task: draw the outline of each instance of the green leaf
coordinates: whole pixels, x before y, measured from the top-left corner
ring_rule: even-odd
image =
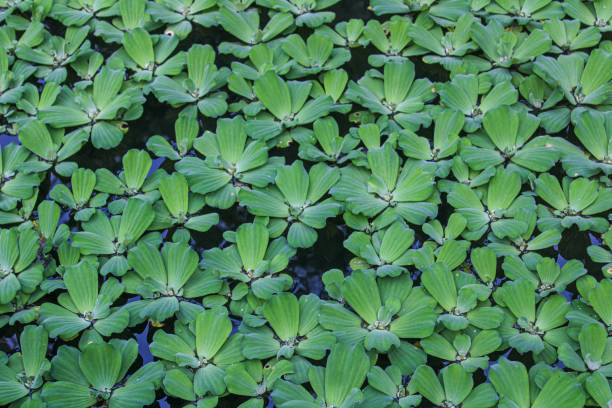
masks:
[[[152,222],[155,216],[154,212],[150,203],[137,198],[130,198],[127,203],[122,215],[117,238],[122,245],[127,246],[137,241],[140,237],[147,229]]]
[[[445,399],[445,393],[433,369],[429,366],[425,365],[421,365],[416,370],[411,380],[416,390],[428,400],[437,406],[441,406]]]
[[[188,201],[189,197],[188,184],[186,178],[181,173],[175,172],[168,176],[161,178],[159,182],[159,190],[166,205],[171,214],[175,217],[183,217],[187,215],[189,205]]]
[[[536,191],[541,198],[552,206],[557,210],[562,211],[568,208],[569,205],[557,178],[549,174],[542,174],[535,180]]]
[[[423,271],[422,282],[425,288],[446,311],[452,311],[457,305],[457,292],[454,279],[452,274],[448,267],[440,263],[436,263],[430,268]]]
[[[137,192],[142,186],[152,165],[152,160],[147,152],[142,150],[131,149],[123,156],[122,160],[124,168],[124,175],[126,184],[130,192]]]
[[[45,160],[54,161],[57,156],[57,149],[46,126],[41,121],[32,120],[19,129],[19,141],[28,149]]]
[[[81,353],[79,360],[79,365],[84,375],[92,386],[99,391],[104,391],[108,392],[117,383],[121,367],[121,353],[109,344],[100,343],[98,344],[89,344]]]
[[[309,181],[308,174],[305,169],[302,162],[298,160],[294,162],[291,166],[283,166],[277,169],[276,185],[283,194],[287,202],[296,209],[302,207],[306,202],[306,198],[308,193]]]
[[[365,379],[370,366],[369,360],[362,347],[358,345],[348,346],[350,345],[339,343],[334,345],[327,360],[325,375],[325,401],[328,406],[342,406],[345,400],[354,389],[360,389]]]
[[[193,390],[193,383],[185,373],[178,369],[172,369],[167,372],[163,380],[164,388],[168,395],[189,401],[195,401],[196,397]]]
[[[83,261],[78,264],[67,268],[63,278],[69,294],[77,309],[82,314],[91,314],[95,308],[98,295],[98,270],[88,262]]]
[[[490,380],[499,395],[501,400],[507,399],[517,407],[522,408],[530,408],[529,380],[527,375],[527,371],[524,365],[520,362],[510,361],[504,357],[501,357],[497,364],[493,365],[489,373]]]
[[[269,237],[268,230],[262,225],[258,223],[254,223],[252,224],[243,224],[236,230],[236,239],[238,251],[244,267],[247,271],[249,270],[253,271],[258,268],[259,264],[263,259],[267,249]]]
[[[467,398],[473,387],[473,380],[471,375],[459,364],[452,364],[441,370],[442,381],[446,397],[446,400],[456,406],[462,403]]]
[[[298,332],[299,316],[299,307],[297,298],[293,294],[287,293],[279,293],[269,298],[263,306],[263,314],[266,319],[274,330],[279,338],[283,341],[287,341],[296,338]]]
[[[210,361],[217,353],[226,341],[232,330],[232,324],[226,312],[221,309],[213,309],[202,311],[196,318],[195,325],[197,355]]]
[[[23,365],[25,373],[28,377],[36,377],[41,369],[45,360],[45,356],[47,351],[48,339],[48,335],[45,329],[41,326],[30,325],[24,328],[20,336],[20,344],[21,348]]]
[[[524,317],[530,322],[535,322],[535,294],[533,286],[525,280],[519,280],[517,281],[511,281],[504,284],[502,294],[504,302],[513,314],[518,318]]]
[[[148,32],[141,28],[137,28],[132,31],[127,33],[123,37],[123,45],[128,55],[137,63],[140,68],[147,69],[152,69],[155,55],[154,54],[151,38]]]
[[[548,379],[533,403],[532,408],[558,407],[563,408],[576,408],[583,407],[585,402],[585,396],[581,386],[578,382],[575,377],[567,373],[561,372],[557,372]]]
[[[347,302],[353,309],[358,314],[369,324],[373,324],[377,319],[379,309],[381,305],[381,301],[376,281],[374,275],[368,272],[357,270],[345,279],[342,288],[342,293]]]
[[[256,96],[271,113],[278,119],[282,121],[289,117],[292,112],[292,100],[286,83],[276,74],[271,70],[254,81],[254,91]]]

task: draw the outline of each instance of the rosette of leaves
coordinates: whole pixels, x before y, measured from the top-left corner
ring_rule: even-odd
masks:
[[[38,287],[43,278],[44,267],[37,259],[40,250],[39,241],[39,237],[35,230],[30,228],[18,229],[18,228],[0,230],[0,270],[0,304],[4,305],[13,301],[16,296],[23,294],[32,294]]]
[[[4,304],[0,304],[0,328],[4,328],[7,324],[13,326],[17,323],[25,325],[37,320],[39,308],[39,300],[47,294],[47,289],[39,288],[31,294],[26,294],[22,292],[17,294],[11,302]]]
[[[351,267],[354,269],[373,267],[375,268],[377,276],[398,276],[407,271],[406,265],[411,264],[411,255],[408,251],[411,247],[414,241],[414,231],[401,220],[397,220],[385,229],[381,229],[369,235],[360,231],[353,232],[344,242],[344,246],[357,257],[350,261]]]
[[[67,291],[59,295],[57,299],[57,304],[47,302],[42,304],[40,310],[40,321],[48,331],[50,337],[60,336],[64,339],[69,339],[74,337],[84,330],[89,329],[94,330],[103,336],[109,336],[122,331],[129,324],[129,314],[126,309],[112,306],[124,291],[124,286],[115,278],[107,278],[99,288],[99,280],[98,269],[95,260],[83,260],[77,264],[66,267],[62,278]]]
[[[171,77],[159,74],[145,89],[152,92],[160,102],[166,102],[175,107],[184,106],[182,113],[191,116],[195,116],[196,110],[208,117],[217,117],[223,115],[228,107],[226,100],[228,94],[218,90],[226,84],[230,70],[226,67],[218,69],[215,63],[215,53],[213,48],[209,45],[193,44],[187,52],[187,72]]]
[[[525,279],[532,284],[541,298],[547,296],[551,293],[561,293],[571,284],[579,278],[587,273],[587,271],[581,261],[574,259],[567,261],[561,268],[554,259],[546,257],[542,257],[534,253],[526,254],[522,259],[515,255],[505,257],[501,266],[504,271],[505,276],[513,280]]]
[[[583,2],[576,0],[568,0],[562,3],[564,9],[568,16],[578,20],[586,26],[595,27],[600,31],[605,33],[612,29],[610,22],[612,18],[612,14],[608,8],[609,4],[607,0],[588,2]]]
[[[241,189],[238,195],[241,205],[246,206],[249,212],[257,216],[269,217],[273,219],[284,219],[278,227],[281,231],[290,226],[286,237],[290,245],[297,248],[309,248],[316,242],[317,236],[316,230],[324,227],[328,218],[336,216],[342,210],[342,205],[331,198],[323,199],[329,190],[339,179],[340,171],[323,163],[315,164],[307,173],[302,161],[296,161],[290,166],[278,167],[274,185],[263,189]]]
[[[394,14],[406,14],[410,12],[429,10],[435,0],[370,0],[370,7],[372,7],[372,11],[377,15]]]
[[[20,127],[18,133],[20,143],[40,159],[36,161],[30,160],[26,163],[20,164],[21,170],[25,173],[41,173],[49,169],[53,166],[56,173],[63,176],[70,176],[77,166],[74,162],[67,161],[67,159],[75,155],[88,140],[88,133],[78,131],[65,134],[63,129],[53,129],[49,130],[43,123],[37,120],[30,120]]]
[[[295,23],[297,27],[305,26],[315,28],[331,22],[335,19],[335,13],[331,11],[323,11],[331,7],[341,0],[255,0],[258,6],[266,7],[279,12],[286,12],[295,15]]]
[[[138,81],[150,82],[154,76],[175,76],[181,73],[186,60],[184,51],[172,55],[179,44],[178,38],[171,35],[151,35],[142,28],[137,28],[125,34],[122,41],[123,47],[111,56],[111,60],[117,59],[120,64],[133,72],[132,78]]]
[[[103,207],[106,203],[108,198],[108,194],[104,193],[92,196],[96,182],[96,178],[95,174],[92,170],[80,168],[73,172],[71,178],[70,189],[64,184],[58,184],[50,191],[49,195],[54,201],[75,211],[74,215],[74,219],[78,221],[88,221],[94,213],[97,207]]]
[[[452,255],[447,253],[452,251],[458,253],[458,249],[447,245],[446,249],[443,245],[442,260],[438,259],[433,265],[424,269],[421,279],[424,288],[436,301],[443,311],[437,318],[448,330],[457,331],[465,329],[470,325],[480,329],[496,329],[503,321],[503,312],[496,306],[492,306],[488,299],[491,293],[491,288],[479,282],[474,275],[469,273],[454,271],[444,263],[445,258]]]
[[[197,314],[193,323],[188,326],[178,320],[175,323],[175,334],[169,334],[162,330],[156,330],[150,348],[153,355],[171,364],[168,368],[163,381],[164,389],[168,394],[187,401],[191,401],[199,407],[216,406],[218,398],[226,393],[226,386],[224,381],[225,369],[230,365],[243,361],[241,334],[232,334],[232,324],[225,308],[221,307],[215,307],[203,311]]]
[[[440,246],[450,240],[457,240],[465,230],[467,226],[467,222],[464,217],[457,213],[452,213],[448,219],[446,227],[443,227],[439,220],[435,219],[422,225],[423,232],[436,242]]]
[[[360,19],[351,19],[348,21],[343,21],[336,24],[332,27],[328,25],[323,25],[315,29],[315,32],[330,38],[335,45],[345,47],[353,48],[367,45],[368,41],[364,35],[364,22]]]
[[[435,242],[427,240],[417,249],[413,249],[409,250],[409,255],[411,259],[411,263],[415,265],[419,270],[425,270],[434,266],[435,263],[440,263],[452,270],[463,264],[467,256],[467,252],[470,246],[469,241],[455,240],[447,240],[439,247]]]
[[[11,109],[11,113],[7,113],[7,119],[11,124],[10,132],[18,133],[19,129],[33,119],[37,118],[39,109],[52,106],[61,89],[61,85],[54,82],[46,82],[44,86],[40,89],[32,83],[25,83],[22,88],[20,97],[15,103],[16,109]]]
[[[452,364],[442,368],[438,377],[430,366],[422,365],[417,368],[409,383],[409,389],[420,394],[426,399],[436,406],[445,407],[476,408],[486,408],[495,406],[498,400],[497,394],[491,384],[486,382],[474,387],[474,380],[472,375],[465,368],[458,364]]]
[[[527,375],[527,370],[522,363],[509,360],[502,356],[490,369],[490,380],[499,396],[500,406],[514,406],[522,408],[541,408],[553,406],[563,408],[576,408],[583,407],[585,402],[585,396],[580,384],[572,374],[561,371],[555,371],[538,370],[539,366],[534,366]],[[544,371],[541,375],[538,371]]]
[[[454,332],[446,330],[440,333],[433,333],[431,336],[421,340],[420,343],[424,351],[429,355],[451,362],[456,362],[462,366],[466,371],[472,373],[479,369],[486,370],[489,365],[489,359],[488,355],[496,351],[502,343],[502,339],[497,330],[470,330],[466,332]]]
[[[601,244],[597,245],[597,244],[587,247],[587,252],[589,256],[592,261],[597,263],[604,264],[601,268],[603,275],[612,275],[612,251],[610,250],[612,247],[612,233],[606,232],[603,237]]]
[[[261,360],[249,360],[242,363],[235,364],[226,368],[225,381],[228,391],[232,394],[246,397],[250,397],[245,401],[236,408],[263,408],[265,399],[270,400],[270,392],[274,389],[282,377],[293,372],[292,364],[287,360],[282,360],[270,361],[264,365]]]
[[[612,149],[609,147],[612,139],[612,114],[590,110],[576,110],[572,118],[574,125],[574,133],[580,142],[582,146],[589,154],[579,148],[573,148],[568,151],[564,152],[562,159],[563,166],[569,176],[575,177],[579,176],[586,177],[590,177],[597,174],[601,171],[606,175],[612,174]]]
[[[606,215],[612,207],[612,189],[603,186],[595,180],[591,180],[584,178],[571,179],[565,176],[560,184],[557,178],[549,174],[541,174],[535,181],[536,192],[540,198],[550,206],[549,208],[539,206],[539,228],[544,230],[549,228],[566,229],[576,225],[581,231],[588,230],[603,233],[609,229],[609,221],[602,217],[595,217],[599,214]]]
[[[313,132],[307,131],[301,136],[296,138],[299,144],[298,156],[304,160],[319,162],[329,162],[342,164],[353,158],[361,156],[359,151],[356,148],[359,143],[359,138],[355,137],[350,133],[340,137],[340,130],[337,122],[333,117],[319,118],[313,124]]]
[[[195,117],[182,115],[177,118],[174,124],[175,135],[174,140],[168,140],[160,135],[155,135],[148,138],[146,144],[147,149],[153,153],[157,158],[167,158],[173,161],[178,161],[189,153],[193,147],[193,143],[198,135],[199,130],[199,126]]]
[[[366,153],[370,171],[352,166],[342,167],[340,180],[331,188],[330,192],[335,199],[345,203],[347,209],[356,214],[362,214],[367,217],[383,216],[381,217],[399,216],[409,223],[421,225],[429,218],[434,218],[437,214],[436,193],[434,189],[434,176],[415,161],[406,161],[400,169],[400,157],[388,140],[382,147],[371,149]]]
[[[313,33],[305,41],[299,34],[292,34],[288,36],[281,41],[283,51],[295,61],[287,75],[287,79],[294,79],[301,78],[321,72],[335,69],[345,64],[351,57],[350,51],[342,47],[335,48],[332,40],[320,34]]]
[[[537,20],[548,20],[554,18],[562,18],[565,14],[561,3],[548,0],[539,1],[523,0],[495,0],[487,3],[486,11],[494,14],[494,18],[503,23],[510,23],[513,19],[522,25],[528,24],[532,21]]]
[[[583,325],[578,335],[578,351],[568,342],[561,344],[558,349],[558,358],[566,367],[579,373],[585,373],[583,380],[587,380],[593,375],[590,373],[598,373],[606,377],[612,377],[612,341],[608,341],[608,335],[603,325],[596,323],[592,323]],[[596,378],[590,381],[597,381]]]
[[[374,113],[390,117],[402,127],[414,131],[423,125],[427,126],[431,123],[431,118],[424,104],[436,97],[435,89],[429,79],[425,78],[415,79],[415,65],[410,61],[391,61],[384,64],[383,73],[374,69],[367,71],[366,75],[356,82],[350,80],[345,96],[348,100],[361,106]]]
[[[262,112],[254,118],[247,121],[246,126],[247,133],[255,139],[267,141],[282,133],[284,129],[288,129],[309,124],[322,117],[326,116],[334,107],[334,99],[329,95],[323,93],[312,99],[308,98],[314,87],[313,81],[285,81],[273,71],[268,71],[254,81],[253,90],[254,94],[263,105],[269,113]]]
[[[138,28],[144,28],[148,33],[158,28],[161,24],[154,21],[150,13],[147,12],[147,4],[146,0],[120,0],[119,2],[109,9],[110,22],[105,19],[96,19],[94,26],[95,30],[94,35],[101,37],[108,43],[121,43],[124,35]]]
[[[472,40],[470,35],[472,24],[476,21],[471,13],[466,13],[459,18],[454,24],[454,30],[450,30],[445,33],[440,26],[427,27],[418,22],[414,24],[410,24],[408,28],[408,33],[416,45],[425,50],[426,55],[423,57],[423,61],[428,64],[440,64],[446,69],[450,71],[461,65],[469,65],[471,71],[479,72],[489,70],[492,66],[486,59],[470,54],[479,48]]]
[[[159,189],[162,199],[154,204],[155,218],[149,229],[156,230],[171,228],[173,226],[182,225],[188,229],[200,232],[207,232],[211,227],[219,222],[219,215],[216,213],[211,213],[199,215],[206,202],[203,196],[196,194],[189,194],[189,187],[186,177],[179,173],[174,173],[160,178]]]
[[[500,80],[496,80],[488,73],[482,73],[478,75],[472,74],[457,74],[453,76],[451,81],[443,83],[439,90],[440,100],[445,107],[458,110],[464,114],[465,118],[464,130],[467,132],[473,132],[480,128],[484,114],[493,109],[505,105],[512,105],[516,103],[518,99],[518,93],[510,81],[506,79]]]
[[[487,238],[489,242],[487,246],[495,252],[497,256],[519,255],[523,255],[531,251],[536,251],[553,247],[559,244],[562,238],[561,232],[557,228],[545,229],[537,235],[535,231],[537,219],[537,211],[534,207],[531,197],[524,197],[525,203],[522,207],[514,204],[506,215],[519,223],[505,223],[497,233],[492,232],[488,234]],[[497,235],[508,234],[505,238],[499,238]],[[524,230],[524,232],[515,235],[520,230]],[[513,234],[516,238],[510,238]],[[526,225],[526,229],[522,228]]]
[[[184,40],[192,31],[194,23],[204,27],[211,27],[217,25],[216,15],[217,9],[217,0],[191,0],[187,1],[175,0],[168,0],[161,2],[151,2],[147,4],[147,11],[155,21],[166,24],[166,28],[165,33],[175,36],[180,40]]]
[[[585,324],[595,323],[604,324],[609,332],[612,327],[612,306],[609,301],[609,297],[612,293],[612,282],[608,279],[603,279],[598,282],[593,276],[587,275],[577,281],[577,287],[582,299],[574,304],[578,307],[574,307],[567,315],[567,318],[574,327],[581,327]]]
[[[46,374],[50,368],[50,362],[46,358],[48,339],[47,333],[42,326],[30,325],[24,327],[19,337],[20,352],[16,352],[7,357],[3,352],[0,356],[0,371],[1,375],[0,386],[0,404],[18,407],[25,406],[43,406],[40,394],[40,390],[44,383]]]
[[[13,64],[9,64],[9,58],[6,52],[0,52],[0,112],[7,117],[14,115],[16,111],[15,107],[21,100],[23,94],[27,88],[27,84],[23,82],[35,72],[35,68],[29,64],[22,61],[16,60]],[[6,124],[1,124],[0,129],[4,132],[6,129]]]
[[[490,228],[494,236],[500,239],[508,238],[514,240],[525,234],[528,239],[535,226],[536,210],[535,200],[531,197],[524,195],[519,195],[521,188],[521,181],[518,172],[498,169],[495,175],[488,183],[485,196],[483,191],[471,189],[465,184],[459,183],[455,185],[447,197],[449,204],[455,208],[457,213],[467,219],[467,231],[462,234],[467,239],[477,239]],[[482,202],[477,193],[482,194]]]
[[[477,22],[471,25],[471,35],[472,39],[480,48],[493,66],[507,68],[513,65],[522,64],[532,60],[536,57],[547,52],[550,48],[552,44],[551,38],[544,30],[538,29],[532,30],[529,34],[521,32],[506,31],[503,25],[494,20],[485,26]]]
[[[217,17],[217,20],[224,30],[241,41],[237,43],[223,42],[219,45],[219,52],[223,54],[232,54],[234,57],[242,59],[247,57],[251,48],[255,45],[270,42],[284,32],[288,31],[294,24],[294,19],[289,13],[283,12],[276,13],[272,15],[263,28],[261,28],[259,9],[254,8],[246,10],[237,10],[226,7],[220,7]]]
[[[252,94],[252,91],[244,92],[243,90],[245,79],[254,81],[270,69],[280,75],[285,75],[291,68],[294,64],[289,55],[285,54],[281,43],[260,44],[256,45],[251,48],[248,54],[248,60],[242,61],[232,61],[231,65],[232,69],[232,73],[228,79],[228,87],[233,91],[246,97],[243,93],[247,93]]]
[[[579,53],[558,56],[557,58],[541,55],[535,61],[533,69],[535,73],[553,86],[559,86],[562,90],[567,101],[572,105],[597,105],[603,103],[608,97],[612,85],[610,81],[612,77],[612,55],[601,49],[596,49],[589,53],[588,59]]]
[[[112,172],[106,168],[100,167],[95,170],[96,179],[95,190],[99,192],[117,196],[127,196],[127,199],[132,198],[138,198],[148,202],[153,202],[158,199],[160,195],[156,190],[158,188],[160,178],[168,174],[162,169],[152,173],[148,178],[153,162],[148,152],[141,150],[131,149],[122,156],[123,171],[117,176]],[[111,202],[108,209],[113,214],[120,213],[125,205],[125,200],[119,199]]]
[[[87,54],[84,55],[80,58],[72,62],[71,67],[73,71],[84,83],[90,83],[92,79],[105,61],[104,62],[104,57],[101,53],[94,50],[90,50]]]
[[[367,374],[368,385],[363,392],[363,400],[359,406],[366,408],[373,408],[380,407],[385,408],[389,407],[396,408],[407,408],[420,406],[422,399],[421,395],[411,393],[407,388],[407,381],[398,367],[394,365],[390,365],[384,369],[378,366],[373,366]]]
[[[0,157],[2,158],[0,165],[0,224],[9,224],[20,223],[30,218],[38,197],[38,187],[42,181],[39,173],[26,172],[21,170],[30,166],[37,166],[37,158],[33,155],[23,146],[14,143],[10,143],[1,149]]]
[[[568,20],[552,19],[546,21],[543,25],[543,29],[549,34],[554,44],[551,50],[553,52],[561,53],[569,51],[574,51],[586,48],[596,47],[599,43],[601,39],[601,31],[596,27],[591,27],[581,30],[580,27],[581,22],[578,20]]]
[[[73,89],[64,85],[53,106],[38,110],[38,116],[40,120],[54,128],[76,128],[90,137],[92,143],[95,148],[108,149],[115,147],[121,142],[125,129],[125,122],[137,119],[142,115],[143,110],[142,105],[145,101],[142,91],[137,87],[127,86],[124,82],[124,70],[120,69],[115,70],[105,66],[96,75],[91,86],[87,85],[82,88],[76,85]]]
[[[321,300],[314,294],[305,295],[298,298],[290,293],[276,293],[266,300],[262,307],[262,313],[269,326],[249,327],[247,322],[240,325],[240,331],[243,335],[242,346],[242,352],[247,359],[265,359],[273,357],[291,359],[294,354],[314,360],[319,360],[325,357],[326,353],[336,341],[332,333],[323,329],[318,323]]]
[[[161,362],[152,362],[145,364],[128,376],[128,371],[138,357],[138,345],[135,339],[124,340],[112,339],[108,343],[98,342],[87,344],[80,350],[73,347],[64,345],[60,347],[57,354],[51,362],[51,376],[55,381],[46,383],[43,389],[42,396],[48,407],[58,407],[85,408],[102,404],[117,408],[130,407],[137,408],[147,406],[155,401],[155,392],[159,385],[164,372]]]
[[[542,136],[529,140],[537,130],[541,120],[529,113],[523,108],[514,109],[506,105],[503,105],[484,113],[483,125],[487,138],[480,132],[469,135],[472,145],[461,147],[461,158],[471,167],[476,170],[482,170],[490,166],[497,166],[503,163],[510,162],[524,175],[529,172],[546,172],[555,165],[560,155],[547,136]]]
[[[510,313],[506,313],[506,317],[499,330],[505,342],[522,354],[531,351],[535,356],[542,353],[541,358],[547,359],[547,354],[554,353],[554,347],[557,347],[568,339],[565,315],[571,310],[571,305],[563,295],[557,294],[551,295],[541,298],[536,307],[536,291],[531,282],[523,279],[508,281],[499,289],[495,292],[494,297],[497,303],[506,308]]]
[[[110,219],[100,210],[96,210],[89,220],[81,224],[82,230],[72,233],[72,242],[75,247],[80,249],[81,253],[85,255],[103,255],[110,256],[110,259],[101,259],[104,263],[101,270],[102,275],[110,273],[121,276],[127,271],[128,265],[124,254],[131,246],[135,245],[154,220],[155,215],[151,204],[138,198],[128,199],[121,215],[113,215]]]
[[[464,184],[473,188],[481,187],[487,184],[489,181],[496,173],[496,168],[492,166],[479,171],[471,169],[459,155],[455,155],[452,160],[450,167],[450,172],[455,180],[450,177],[446,179],[441,179],[437,181],[437,186],[440,191],[445,193],[449,193],[453,190],[454,186],[458,183]],[[461,140],[461,145],[465,147],[465,139]]]
[[[283,236],[270,241],[270,234],[267,228],[260,223],[249,224],[245,223],[238,227],[235,233],[223,235],[234,244],[223,249],[215,248],[204,251],[202,255],[201,266],[212,270],[221,278],[229,278],[231,283],[235,283],[232,289],[232,301],[242,301],[249,294],[261,299],[267,299],[275,293],[286,291],[291,287],[293,280],[289,275],[281,273],[286,267],[290,259],[295,253],[295,249],[289,245]]]
[[[353,408],[358,406],[363,399],[362,387],[370,367],[370,360],[360,345],[348,345],[344,343],[337,343],[332,349],[326,361],[325,367],[313,366],[309,369],[308,374],[310,385],[314,392],[314,396],[305,387],[283,380],[277,382],[271,395],[275,405],[284,408],[303,408],[332,407]]]
[[[435,122],[433,136],[433,144],[425,137],[418,136],[413,132],[406,130],[400,132],[398,139],[398,144],[406,157],[423,161],[423,165],[431,165],[437,177],[443,178],[447,177],[452,165],[452,158],[457,152],[460,142],[459,134],[465,123],[465,119],[462,113],[454,109],[445,109],[434,116]]]
[[[422,54],[423,50],[411,43],[412,39],[409,33],[411,22],[407,17],[401,16],[393,16],[390,20],[381,24],[378,20],[369,20],[363,29],[363,37],[369,41],[381,54],[372,54],[368,56],[368,63],[374,67],[381,67],[387,62],[391,62],[395,60],[399,62],[405,61],[407,57]]]
[[[340,287],[339,296],[353,311],[346,308],[344,304],[331,301],[321,304],[320,325],[333,332],[339,342],[354,344],[363,344],[366,349],[381,352],[388,352],[393,346],[400,347],[400,339],[420,339],[430,336],[433,332],[437,317],[434,300],[419,287],[413,289],[410,274],[404,274],[397,277],[377,277],[373,270],[357,270],[343,280],[338,270],[327,272],[326,280]]]
[[[199,255],[184,242],[166,242],[160,250],[154,245],[143,240],[128,252],[128,262],[134,271],[125,275],[122,280],[128,292],[140,295],[142,299],[130,303],[131,324],[136,323],[148,318],[159,323],[178,313],[188,314],[192,312],[197,312],[202,308],[188,300],[218,293],[222,286],[223,282],[211,273],[207,273],[198,268]]]
[[[565,98],[560,87],[550,87],[546,82],[536,75],[531,75],[522,79],[519,85],[519,91],[524,100],[530,105],[530,110],[541,120],[540,125],[550,134],[556,133],[566,128],[569,123],[571,111],[567,108],[557,104]]]
[[[175,166],[180,173],[186,177],[191,191],[206,196],[206,203],[211,206],[223,209],[229,208],[235,203],[241,192],[251,186],[262,188],[274,181],[277,170],[284,162],[284,158],[268,156],[269,147],[262,141],[248,139],[245,127],[245,122],[240,116],[233,119],[221,119],[217,121],[216,133],[207,131],[193,142],[194,149],[204,156],[205,160],[195,157],[183,157]]]
[[[114,7],[117,3],[108,1],[104,2],[97,2],[93,0],[87,0],[80,2],[74,2],[67,0],[53,2],[51,10],[51,17],[66,26],[73,26],[80,27],[86,25],[90,27],[95,27],[97,20],[113,16],[115,12]],[[128,1],[123,0],[124,8]]]
[[[35,64],[36,68],[35,77],[43,79],[48,82],[63,83],[66,79],[67,75],[67,71],[66,67],[79,58],[87,54],[90,48],[90,42],[86,39],[89,32],[89,27],[67,27],[64,37],[47,35],[43,42],[34,48],[24,44],[16,47],[15,54],[20,60],[29,62]]]

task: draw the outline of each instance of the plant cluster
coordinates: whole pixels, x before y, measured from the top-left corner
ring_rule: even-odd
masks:
[[[0,352],[0,405],[15,408],[141,408],[162,399],[172,406],[262,408],[360,408],[411,407],[476,408],[612,408],[612,105],[612,0],[323,0],[0,0],[0,328],[14,347]],[[315,273],[325,290],[315,293],[297,282],[294,265],[301,254],[313,255],[331,227],[344,237],[331,249],[346,255],[344,264]],[[171,112],[173,133],[135,135],[134,126],[152,110]],[[565,259],[560,248],[569,246],[585,256]],[[145,328],[146,340],[140,344],[131,334]],[[92,165],[91,156],[105,159],[109,168]],[[349,15],[357,7],[360,18]]]

